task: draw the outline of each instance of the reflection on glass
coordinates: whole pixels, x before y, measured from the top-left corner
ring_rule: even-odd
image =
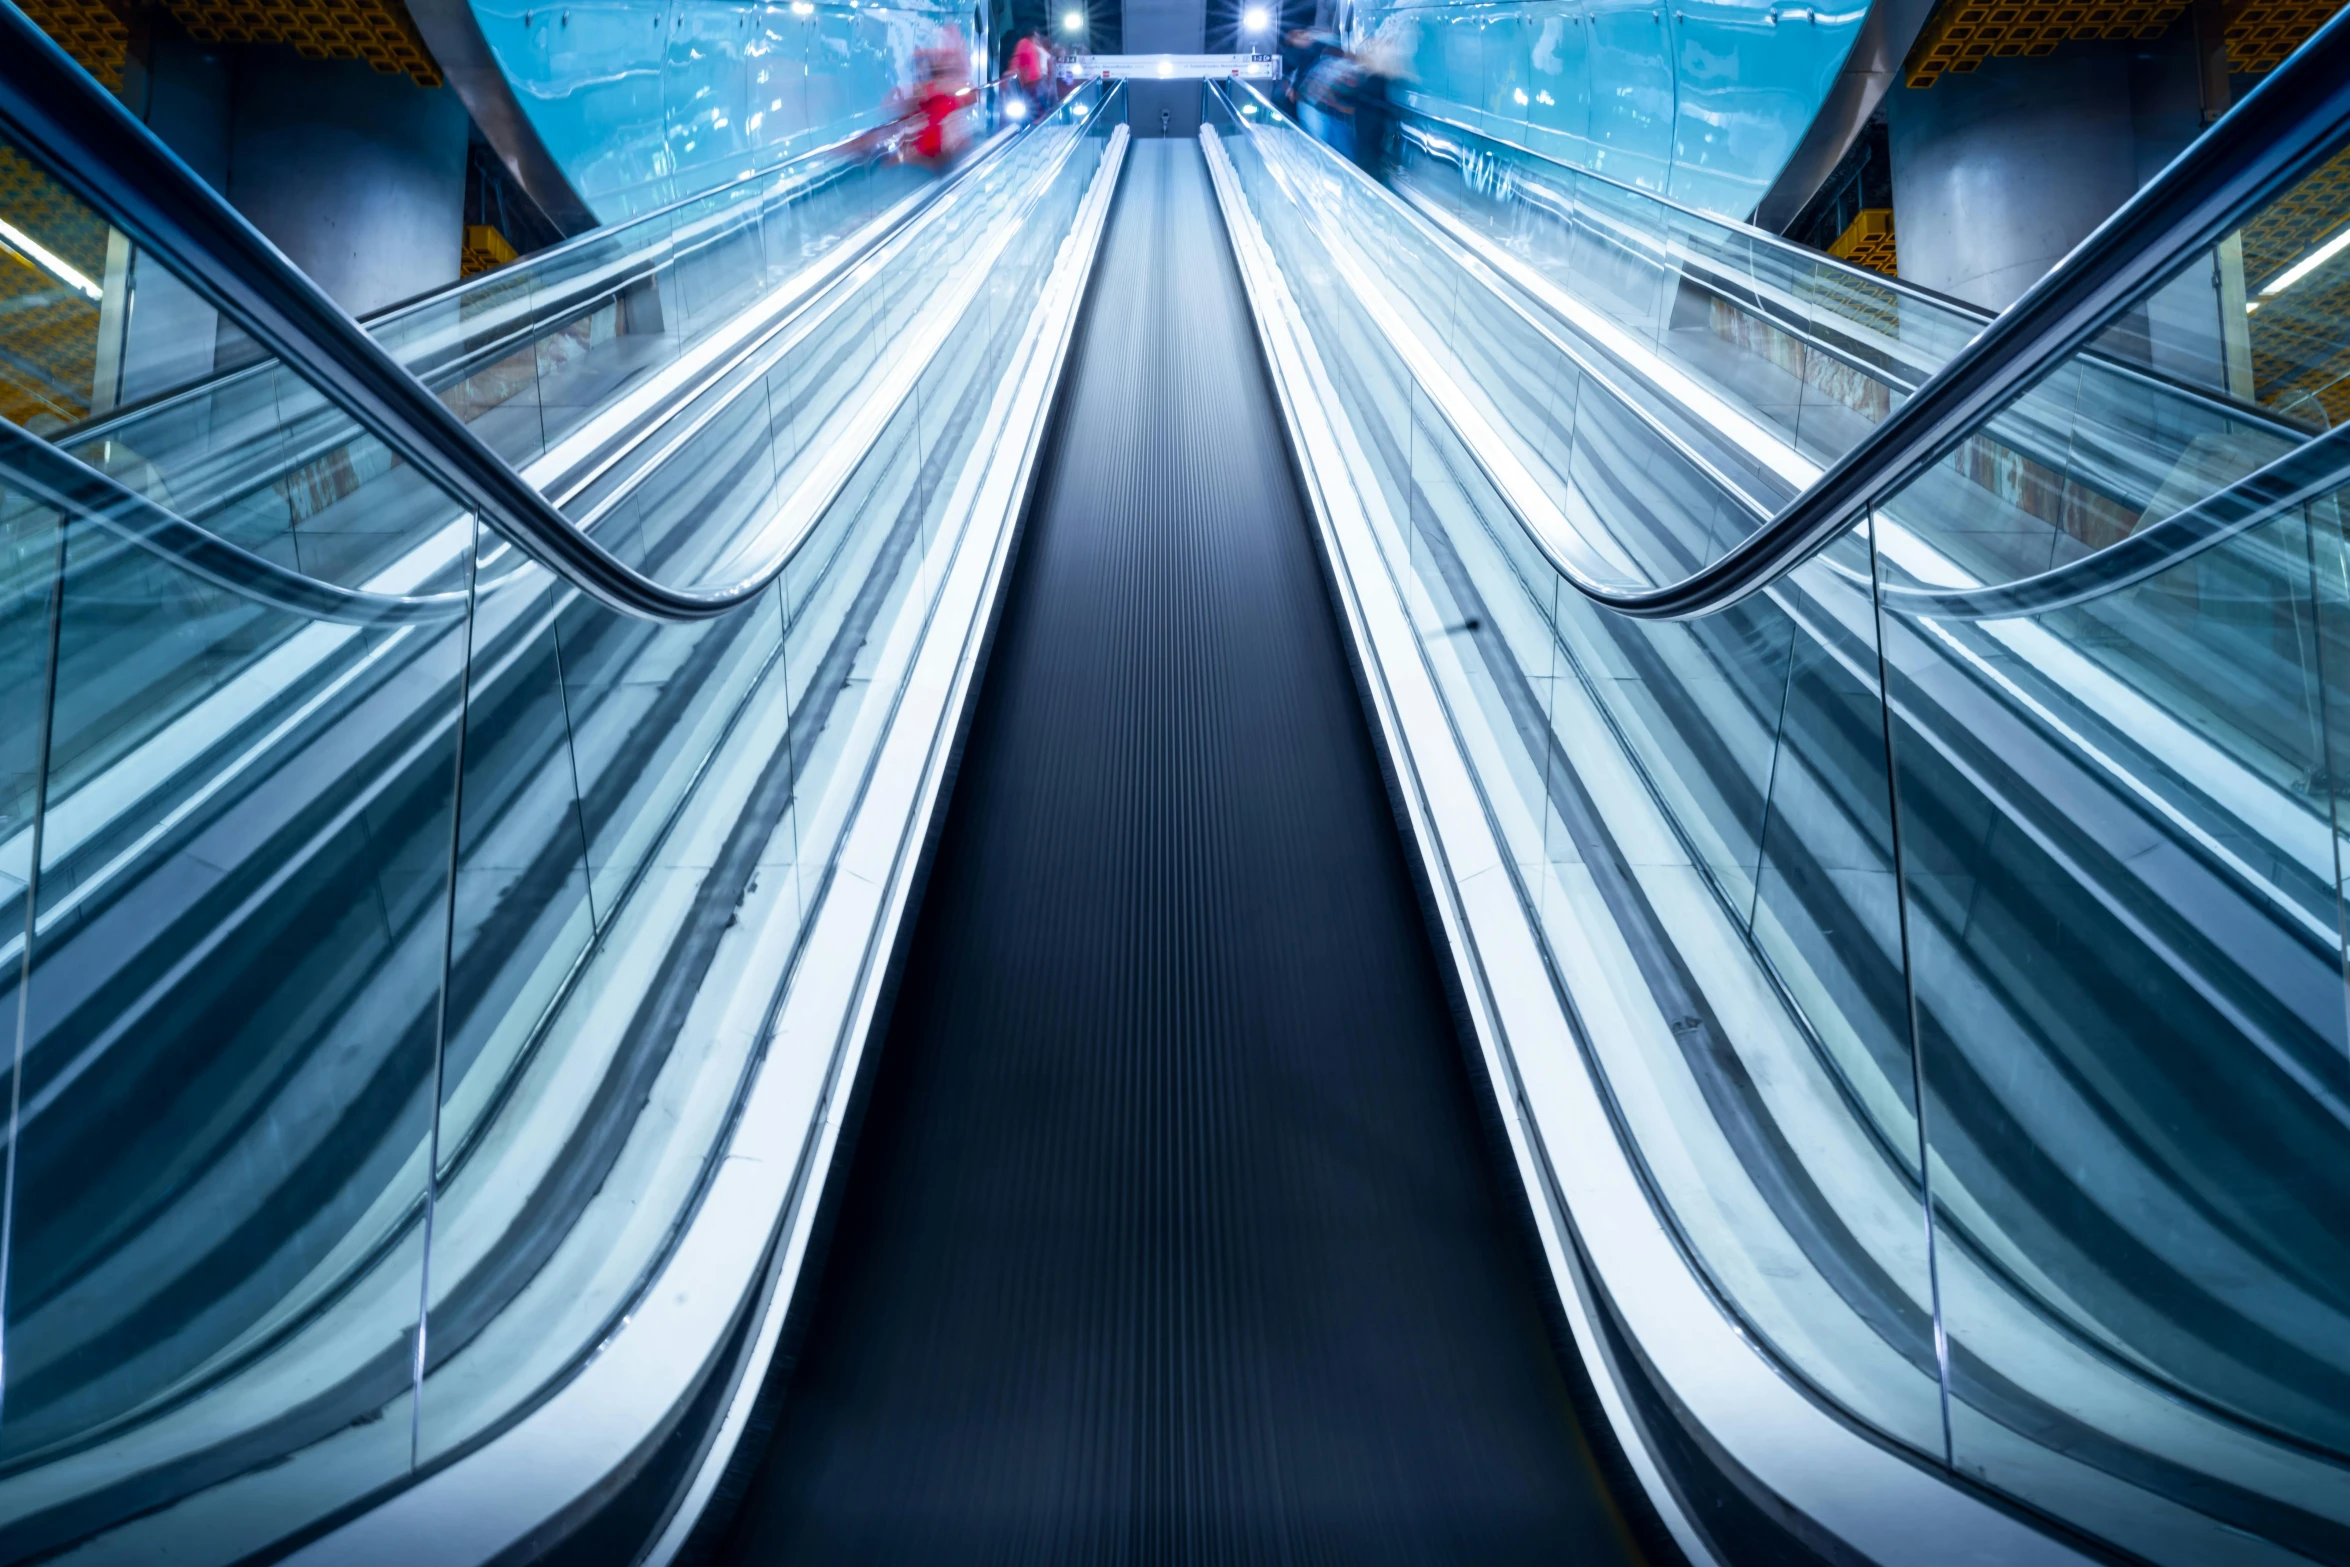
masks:
[[[0,1537],[14,1556],[56,1548],[176,1496],[174,1471],[229,1478],[253,1462],[235,1454],[312,1447],[348,1477],[376,1485],[405,1474],[447,911],[448,848],[464,659],[462,620],[377,631],[300,621],[199,579],[79,517],[67,526],[41,871],[18,1099],[8,1305],[8,1421],[0,1433]],[[297,1491],[244,1547],[341,1503],[344,1491]],[[288,1380],[306,1390],[298,1405],[255,1394]],[[13,1011],[20,946],[4,972]],[[224,1518],[219,1544],[255,1526]]]
[[[729,617],[659,626],[591,604],[435,488],[304,379],[255,361],[113,410],[83,402],[0,442],[0,1001],[14,1038],[35,811],[46,792],[8,1258],[6,1423],[0,1425],[0,1557],[79,1548],[235,1561],[399,1484],[508,1424],[610,1335],[703,1189],[806,918],[817,903],[965,523],[983,426],[1114,120],[1045,124],[953,182],[826,154],[520,263],[375,324],[429,385],[615,553],[672,584],[733,583],[801,541],[784,577]]]
[[[1617,1116],[1694,1262],[1781,1363],[1873,1429],[2140,1558],[2170,1563],[2350,1558],[2350,1026],[2345,1013],[2342,780],[2350,777],[2349,450],[2338,434],[2350,226],[2338,155],[2210,250],[2189,257],[1825,551],[1734,607],[1679,624],[1627,620],[1573,590],[1530,544],[1552,507],[1651,583],[1675,580],[1722,550],[1891,410],[1975,329],[1965,313],[1449,125],[1421,122],[1393,202],[1282,124],[1232,117],[1224,145],[1341,409],[1371,523]],[[1674,400],[1743,429],[1744,466],[1649,397],[1679,374]],[[1494,283],[1462,287],[1464,251]]]
[[[2159,1561],[2202,1562],[2244,1533],[2333,1560],[2350,1544],[2342,1464],[2350,1455],[2350,1302],[2342,1238],[2350,1233],[2350,1031],[2345,1022],[2334,722],[2343,677],[2340,481],[2350,470],[2323,431],[2332,382],[2307,355],[2289,366],[2259,323],[2282,297],[2299,331],[2337,295],[2322,241],[2350,212],[2323,212],[2338,182],[2331,164],[2125,310],[2084,353],[2046,373],[1934,470],[1885,502],[1877,521],[1913,998],[1926,1089],[1956,1465]],[[2210,299],[2214,266],[2248,266],[2251,383],[2207,326],[2200,365],[2179,298]],[[2285,232],[2298,232],[2304,277],[2262,297],[2293,266]]]
[[[1428,635],[1430,666],[1472,757],[1525,899],[1588,1018],[1590,1046],[1656,1185],[1699,1262],[1767,1344],[1846,1408],[1932,1458],[1944,1453],[1882,724],[1866,539],[1857,538],[1732,612],[1679,625],[1626,621],[1567,588],[1396,349],[1360,306],[1366,289],[1516,425],[1511,450],[1535,468],[1540,486],[1651,580],[1672,581],[1750,526],[1752,515],[1654,421],[1477,286],[1397,300],[1445,270],[1429,239],[1283,126],[1226,138],[1241,187],[1274,250],[1369,471],[1348,477],[1378,497],[1371,519],[1400,594]],[[1380,248],[1376,270],[1344,253],[1366,241]]]

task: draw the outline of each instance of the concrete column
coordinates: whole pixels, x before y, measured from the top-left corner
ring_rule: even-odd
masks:
[[[206,378],[214,372],[218,313],[159,262],[134,252],[117,237],[122,263],[123,307],[101,330],[99,409],[136,401]],[[156,35],[146,55],[142,82],[144,121],[203,180],[224,191],[228,183],[231,68],[225,46],[203,44],[174,31]],[[117,281],[110,256],[108,295],[113,300]]]
[[[125,99],[160,138],[343,306],[358,316],[457,280],[461,246],[468,118],[455,93],[380,74],[361,62],[309,60],[282,46],[206,44],[160,22],[126,76]],[[101,315],[93,405],[97,412],[187,386],[251,355],[251,345],[163,264],[133,250],[118,234],[110,247]]]
[[[2206,60],[2192,19],[2158,40],[2124,43],[2069,42],[2048,57],[1993,59],[1971,74],[1945,76],[1929,89],[1894,88],[1887,99],[1892,188],[1902,278],[1994,310],[2013,302],[2187,146],[2206,124]],[[2112,325],[2100,340],[2102,350],[2219,390],[2249,394],[2240,258],[2225,246],[2197,260]]]
[[[361,61],[310,61],[281,46],[252,46],[236,61],[227,192],[233,204],[344,308],[359,316],[457,280],[460,259],[468,119],[453,90],[421,88],[405,76],[380,74]]]
[[[1894,87],[1886,98],[1899,269],[1904,279],[1994,310],[2011,303],[2136,190],[2140,165],[2130,93],[2131,60],[2122,50],[2075,43],[2039,59],[1993,59],[1971,74],[1944,76],[1929,88]]]

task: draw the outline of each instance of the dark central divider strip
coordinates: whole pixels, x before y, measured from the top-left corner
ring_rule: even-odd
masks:
[[[1196,143],[1145,138],[1133,145],[1081,342],[866,1103],[799,1352],[775,1370],[776,1424],[719,1555],[730,1562],[1616,1562],[1637,1556],[1577,1421],[1513,1204],[1482,1141],[1473,1087],[1258,363],[1245,305]]]

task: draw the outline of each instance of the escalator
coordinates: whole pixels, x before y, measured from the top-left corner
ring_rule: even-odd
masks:
[[[1512,1208],[1481,1145],[1477,1102],[1312,549],[1197,145],[1150,138],[1131,153],[1054,446],[1046,461],[846,1179],[835,1239],[722,1561],[1279,1560],[1301,1547],[1356,1562],[1642,1560],[1589,1452]]]
[[[2331,199],[2350,130],[2350,28],[2330,26],[2015,308],[1994,320],[1421,111],[1384,188],[1309,140],[1247,82],[1205,84],[1201,138],[1130,137],[1116,85],[1090,84],[1035,127],[994,121],[961,169],[925,179],[858,142],[793,160],[367,323],[344,318],[9,9],[0,134],[220,321],[218,361],[139,405],[40,433],[0,425],[9,836],[0,844],[15,1041],[7,1196],[0,1559],[377,1561],[1165,1560],[2350,1561],[2339,840],[2344,456],[2323,383],[2292,381],[2259,314],[2249,384],[2184,278],[2222,250],[2280,258],[2257,297],[2270,322],[2307,317],[2278,219]]]
[[[2338,1321],[2343,1030],[2328,787],[2341,442],[2275,357],[2260,399],[2221,376],[2225,322],[2178,306],[2217,244],[2251,244],[2339,165],[2339,125],[2279,93],[2258,149],[2202,143],[1996,322],[1440,120],[1414,121],[1394,193],[1375,190],[1240,89],[1219,140],[1267,340],[1354,576],[1417,623],[1480,626],[1473,645],[1390,639],[1379,667],[1431,692],[1476,773],[1485,819],[1460,828],[1512,864],[1524,925],[1578,1015],[1603,1098],[1715,1296],[1867,1428],[2154,1561],[2341,1558]],[[1573,1124],[1567,1098],[1528,1119]]]

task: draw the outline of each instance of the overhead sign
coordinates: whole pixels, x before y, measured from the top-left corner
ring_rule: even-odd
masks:
[[[1281,75],[1278,56],[1243,54],[1120,54],[1116,55],[1078,55],[1073,59],[1073,73],[1079,77],[1097,76],[1110,79],[1152,79],[1211,78],[1275,79]]]

